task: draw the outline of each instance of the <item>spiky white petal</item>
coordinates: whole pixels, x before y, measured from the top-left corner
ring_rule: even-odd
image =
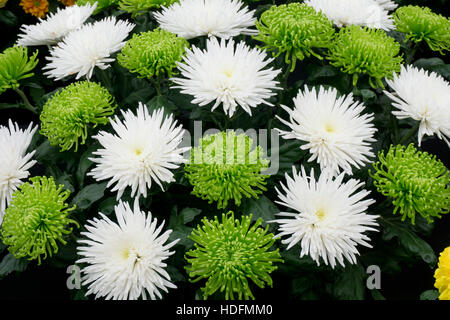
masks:
[[[168,7],[163,7],[162,11],[154,13],[154,15],[161,28],[188,39],[205,35],[228,39],[241,34],[252,35],[257,34],[257,30],[249,29],[255,25],[254,11],[249,11],[248,7],[244,5],[242,1],[238,0],[181,0],[176,2]]]
[[[393,94],[387,91],[383,91],[393,102],[393,106],[398,109],[392,112],[398,119],[402,119],[411,118],[420,122],[418,133],[418,143],[420,147],[424,135],[436,135],[450,146],[450,87],[449,82],[439,75],[434,72],[430,72],[411,66],[403,67],[402,65],[400,74],[395,74],[392,80],[386,79],[387,84],[394,90]]]
[[[278,237],[289,236],[281,242],[288,245],[287,250],[300,242],[301,247],[300,258],[308,254],[319,266],[321,257],[326,265],[330,264],[333,269],[337,260],[343,267],[345,259],[352,264],[356,264],[356,257],[359,253],[356,245],[371,247],[369,243],[370,238],[363,233],[370,231],[377,231],[376,215],[370,215],[366,213],[369,206],[376,201],[369,199],[364,199],[370,192],[366,190],[357,191],[363,184],[353,178],[343,183],[344,173],[342,173],[334,179],[328,170],[323,171],[316,182],[313,169],[308,177],[303,167],[299,173],[293,166],[293,177],[286,175],[287,185],[282,185],[282,191],[276,188],[280,201],[276,202],[291,209],[295,212],[282,212],[278,214],[282,218],[271,221],[280,224]]]
[[[328,17],[333,23],[339,27],[354,25],[366,26],[372,28],[382,29],[387,31],[395,29],[394,23],[392,17],[389,12],[397,7],[396,3],[390,0],[316,0],[306,0],[305,3],[313,8],[318,12],[320,11]]]
[[[186,162],[182,154],[190,147],[178,148],[183,138],[184,130],[181,125],[177,127],[177,122],[172,115],[164,117],[164,108],[157,109],[150,115],[147,108],[144,104],[140,103],[135,116],[131,110],[122,113],[125,120],[121,121],[116,115],[110,122],[116,134],[103,131],[93,137],[99,141],[103,148],[92,153],[100,157],[89,159],[97,164],[95,168],[87,174],[92,176],[97,180],[109,180],[108,187],[115,183],[112,191],[118,191],[117,200],[121,197],[126,187],[131,187],[131,196],[147,196],[147,189],[151,188],[152,180],[163,189],[162,182],[170,182],[174,181],[172,170],[178,168],[180,164]]]
[[[115,209],[116,223],[100,212],[101,219],[95,218],[89,221],[85,227],[88,231],[80,233],[84,238],[78,241],[80,245],[77,249],[80,259],[76,262],[88,264],[82,270],[83,275],[82,280],[83,285],[90,285],[86,295],[95,294],[95,298],[103,297],[107,299],[122,300],[135,300],[141,297],[146,300],[148,292],[151,299],[162,298],[160,290],[167,292],[169,288],[176,288],[165,269],[167,265],[164,261],[175,252],[168,250],[177,243],[179,239],[166,244],[172,230],[168,230],[162,233],[164,222],[159,225],[157,219],[152,217],[151,212],[147,214],[140,210],[138,201],[135,201],[133,210],[128,203],[119,202]]]
[[[39,23],[32,25],[22,25],[20,29],[22,33],[19,34],[18,45],[27,46],[52,45],[58,42],[69,33],[80,28],[83,24],[91,15],[97,6],[97,2],[92,5],[89,3],[84,6],[75,5],[66,7],[62,9],[58,7],[56,12],[48,14],[45,19],[39,19]]]
[[[91,78],[94,68],[97,67],[103,70],[108,68],[115,59],[111,55],[121,49],[126,44],[125,40],[135,25],[123,20],[118,20],[114,17],[108,17],[99,21],[83,25],[81,28],[70,33],[60,42],[50,50],[50,57],[46,57],[50,62],[43,69],[48,71],[44,73],[50,78],[58,80],[71,75],[76,75],[76,79],[86,76],[87,80]]]
[[[320,85],[319,93],[314,88],[310,91],[306,86],[304,91],[300,91],[294,101],[294,109],[282,106],[289,114],[291,121],[286,121],[277,116],[280,121],[290,127],[291,131],[278,130],[284,139],[297,139],[308,142],[300,147],[304,150],[308,148],[311,154],[309,161],[317,160],[321,168],[331,170],[334,175],[341,171],[351,174],[353,166],[358,168],[370,161],[367,157],[374,157],[371,146],[376,129],[372,123],[373,114],[363,113],[365,108],[363,104],[353,100],[352,94],[337,97],[338,91],[334,88],[325,89]]]
[[[275,70],[271,67],[264,69],[273,59],[267,57],[265,52],[256,48],[251,48],[242,41],[236,45],[232,39],[227,41],[223,39],[219,42],[216,38],[212,38],[207,41],[207,50],[202,50],[194,46],[191,50],[187,50],[184,61],[178,64],[178,68],[184,78],[171,78],[173,82],[179,85],[174,88],[181,88],[183,93],[194,96],[192,103],[204,106],[214,101],[213,111],[222,103],[224,112],[231,117],[235,112],[238,105],[251,115],[252,109],[261,104],[273,105],[267,100],[274,95],[273,89],[279,89],[278,82],[274,80],[281,70]]]
[[[27,150],[31,142],[32,138],[38,127],[30,123],[27,129],[21,130],[17,124],[9,120],[8,126],[0,126],[0,212],[0,226],[2,223],[4,214],[7,206],[11,199],[12,195],[24,181],[23,180],[28,178],[30,174],[28,170],[37,162],[31,159],[36,151],[33,151],[27,154]]]

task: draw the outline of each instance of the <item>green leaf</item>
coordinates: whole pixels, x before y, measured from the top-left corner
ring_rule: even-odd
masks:
[[[420,300],[437,300],[439,296],[439,294],[438,290],[425,290],[420,296]]]
[[[0,11],[0,22],[8,26],[14,26],[18,24],[19,20],[17,16],[12,12],[3,8]]]
[[[148,110],[150,114],[155,110],[157,110],[161,108],[164,108],[164,115],[168,116],[175,112],[177,109],[176,105],[165,97],[166,96],[162,96],[156,95],[158,96],[153,97],[150,101],[146,103]]]
[[[115,197],[110,197],[100,202],[100,203],[98,207],[98,211],[106,215],[107,215],[111,214],[114,210],[115,205],[117,205],[117,201]]]
[[[126,106],[135,106],[141,101],[143,102],[148,100],[154,93],[154,89],[149,85],[148,87],[145,87],[131,92],[121,103],[121,105]]]
[[[73,177],[71,175],[67,174],[62,174],[64,175],[61,175],[56,178],[55,179],[55,183],[58,185],[63,185],[65,190],[66,189],[69,190],[72,194],[75,190],[75,189],[72,182]]]
[[[339,271],[339,274],[335,282],[332,290],[334,295],[337,299],[346,300],[364,300],[366,274],[364,268],[359,264],[355,265],[348,265],[341,271]]]
[[[195,217],[201,213],[201,210],[196,208],[191,208],[187,207],[182,210],[179,215],[180,222],[181,222],[184,224],[186,224],[194,220]]]
[[[414,66],[430,71],[435,72],[443,76],[444,78],[449,79],[450,77],[450,64],[445,64],[445,63],[442,59],[438,58],[430,58],[426,59],[420,59],[415,62],[414,61]]]
[[[329,65],[322,66],[318,66],[313,64],[309,64],[306,69],[309,75],[308,77],[308,81],[314,81],[319,80],[322,78],[333,77],[339,74],[337,70],[333,67]]]
[[[104,194],[106,188],[107,182],[99,184],[91,184],[85,187],[76,195],[72,201],[72,206],[74,203],[77,207],[77,209],[85,209],[89,208],[92,204],[102,198]]]
[[[187,238],[191,233],[193,229],[193,228],[182,226],[183,227],[179,227],[171,233],[169,237],[168,242],[169,243],[176,240],[176,239],[180,239],[177,244],[178,245],[184,246],[186,250],[189,250],[193,245],[193,241]]]
[[[8,253],[3,259],[0,263],[0,278],[2,278],[15,271],[17,272],[21,272],[25,270],[29,262],[27,260],[21,259],[17,259],[10,253]]]
[[[412,231],[406,227],[406,223],[399,220],[395,220],[391,218],[384,218],[379,220],[383,228],[383,236],[382,236],[385,241],[388,241],[395,237],[397,237],[400,243],[405,249],[414,254],[421,257],[423,261],[429,264],[430,267],[435,267],[437,260],[437,258],[433,250],[430,245],[418,236]]]
[[[76,173],[76,178],[78,183],[81,188],[83,187],[85,177],[88,170],[94,163],[90,160],[88,159],[93,157],[93,152],[97,150],[98,146],[97,144],[93,144],[82,154]]]
[[[279,176],[284,176],[284,172],[291,172],[293,164],[299,164],[301,159],[306,155],[306,151],[300,149],[301,143],[298,141],[288,141],[279,147],[278,151],[279,153],[279,169],[276,175]],[[270,154],[272,155],[274,151],[270,148]]]
[[[252,220],[256,220],[262,218],[264,222],[264,226],[268,221],[275,219],[275,214],[280,212],[276,205],[268,198],[263,195],[256,199],[250,198],[245,198],[241,206],[241,209],[244,214],[253,214]]]

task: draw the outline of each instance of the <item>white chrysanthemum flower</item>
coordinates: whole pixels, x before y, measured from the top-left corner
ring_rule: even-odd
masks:
[[[285,110],[289,113],[290,121],[286,121],[277,116],[280,121],[290,127],[291,131],[278,130],[284,139],[296,139],[308,142],[300,147],[304,150],[309,149],[311,156],[308,161],[317,160],[321,168],[331,170],[334,175],[341,171],[351,174],[353,166],[359,168],[369,161],[368,157],[374,157],[370,143],[376,141],[372,138],[377,130],[372,123],[373,114],[362,114],[365,108],[363,104],[354,100],[352,95],[337,97],[337,89],[331,88],[326,90],[321,86],[317,94],[314,87],[310,92],[306,86],[305,91],[300,91],[294,101],[294,110],[282,105]]]
[[[253,17],[254,11],[250,11],[240,0],[181,0],[166,8],[164,6],[162,11],[154,13],[154,15],[161,28],[176,34],[181,37],[188,39],[205,35],[228,39],[241,34],[252,35],[257,34],[257,30],[249,29],[255,25],[256,18]]]
[[[273,70],[273,68],[264,69],[274,58],[267,58],[266,53],[256,48],[251,48],[242,41],[236,45],[232,39],[226,41],[222,39],[220,44],[216,38],[212,38],[207,41],[207,50],[202,50],[196,47],[186,51],[183,63],[178,63],[178,68],[184,78],[172,78],[171,80],[177,84],[176,88],[181,88],[183,93],[194,96],[193,103],[203,106],[215,101],[211,110],[215,110],[222,102],[224,112],[231,117],[234,113],[238,105],[251,115],[251,109],[263,103],[272,106],[267,100],[275,94],[272,90],[276,89],[279,82],[274,80],[281,70]]]
[[[399,119],[411,118],[420,122],[418,133],[418,143],[420,147],[424,135],[436,135],[450,146],[450,142],[448,138],[450,137],[450,87],[449,82],[434,72],[430,72],[411,66],[403,67],[402,65],[400,74],[394,74],[393,80],[386,79],[387,84],[394,90],[394,94],[384,90],[384,92],[393,102],[393,106],[399,110],[391,112]]]
[[[124,191],[129,185],[132,189],[131,194],[132,198],[137,192],[137,198],[141,195],[147,197],[147,189],[151,189],[152,179],[163,189],[161,182],[174,182],[173,173],[169,170],[178,168],[180,164],[186,162],[182,154],[191,147],[179,148],[183,138],[184,130],[181,125],[177,127],[177,121],[171,116],[164,117],[164,109],[155,110],[150,116],[147,107],[139,102],[139,107],[135,116],[132,111],[122,112],[124,118],[123,122],[116,116],[110,120],[116,135],[103,131],[94,136],[104,148],[92,153],[100,157],[89,159],[98,164],[89,174],[99,181],[109,179],[108,187],[116,183],[112,191],[118,191],[117,200],[121,197]]]
[[[396,3],[390,0],[316,0],[306,0],[305,3],[313,8],[318,12],[320,11],[328,17],[336,25],[340,28],[344,26],[355,25],[365,26],[371,28],[382,29],[387,31],[395,29],[394,23],[392,17],[389,12],[397,7]]]
[[[134,204],[134,209],[130,208],[129,204],[120,202],[115,208],[117,224],[100,212],[101,219],[95,218],[89,221],[85,227],[87,231],[80,234],[86,238],[78,241],[81,245],[77,248],[80,258],[76,263],[84,263],[88,265],[82,269],[83,276],[82,280],[83,285],[90,285],[86,295],[95,294],[95,298],[103,297],[116,300],[135,300],[141,297],[146,300],[148,292],[151,299],[161,298],[160,290],[167,292],[169,288],[176,288],[165,269],[166,265],[165,260],[175,252],[169,251],[179,240],[166,244],[172,230],[168,230],[161,234],[164,222],[158,226],[157,218],[152,218],[151,212],[147,214],[140,210],[138,200]]]
[[[290,237],[281,241],[288,245],[288,250],[300,241],[301,247],[300,258],[308,254],[319,266],[321,257],[326,265],[330,264],[334,269],[337,260],[343,267],[345,258],[352,264],[356,263],[356,255],[358,255],[357,244],[371,248],[370,240],[364,233],[368,231],[377,231],[374,227],[379,225],[375,222],[378,216],[365,214],[369,206],[376,201],[369,199],[362,200],[370,193],[366,190],[357,191],[363,184],[353,178],[343,184],[344,172],[334,179],[328,170],[323,171],[316,182],[313,169],[308,177],[303,167],[298,174],[294,166],[292,179],[286,173],[287,186],[281,184],[283,191],[276,189],[280,200],[278,203],[294,210],[296,212],[282,212],[276,215],[286,217],[270,221],[280,224],[278,237],[288,236]]]
[[[94,68],[97,67],[103,70],[108,68],[115,59],[110,56],[119,50],[126,44],[125,40],[135,25],[126,21],[118,20],[114,17],[108,17],[94,23],[86,24],[79,29],[71,32],[60,42],[50,50],[51,56],[46,58],[51,62],[42,69],[49,69],[45,74],[50,78],[55,78],[56,81],[68,76],[76,74],[76,80],[85,75],[87,79],[91,78]]]
[[[57,43],[71,31],[79,29],[83,24],[91,15],[96,8],[98,3],[92,5],[88,3],[86,6],[79,6],[75,5],[63,8],[65,9],[58,8],[55,13],[51,13],[44,19],[39,19],[40,22],[34,25],[22,25],[21,28],[22,34],[19,34],[18,44],[24,46],[28,46],[51,45]]]
[[[26,153],[31,142],[32,138],[38,127],[32,127],[31,123],[26,130],[19,129],[18,125],[9,120],[9,126],[0,126],[0,212],[0,225],[1,225],[6,208],[10,200],[12,195],[23,182],[22,180],[28,178],[30,174],[28,170],[37,162],[31,159],[35,152]]]

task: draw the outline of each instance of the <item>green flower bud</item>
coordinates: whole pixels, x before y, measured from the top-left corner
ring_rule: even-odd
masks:
[[[75,143],[75,152],[78,147],[78,143],[84,144],[88,134],[88,129],[90,125],[96,126],[100,124],[107,124],[109,120],[109,116],[113,115],[116,107],[114,103],[114,99],[107,90],[99,84],[94,82],[81,81],[69,85],[59,92],[54,94],[46,103],[40,116],[41,122],[41,129],[40,133],[46,136],[52,145],[59,145],[62,151],[69,150]]]
[[[397,31],[405,33],[406,38],[416,43],[423,41],[427,43],[431,50],[438,51],[442,54],[444,54],[444,50],[450,51],[450,20],[442,15],[432,12],[430,8],[426,7],[413,6],[412,5],[399,7],[394,14],[394,19]]]
[[[37,259],[39,265],[41,262],[41,255],[45,260],[48,254],[50,256],[58,251],[58,242],[65,245],[64,235],[71,234],[72,228],[67,227],[71,224],[79,226],[76,221],[68,218],[69,213],[76,207],[68,208],[66,201],[70,194],[68,190],[62,191],[64,186],[60,185],[57,187],[52,177],[35,177],[30,179],[31,183],[28,182],[24,184],[13,194],[11,203],[7,209],[6,209],[1,231],[1,239],[11,253],[17,258],[21,258],[25,257],[31,260]]]
[[[214,201],[218,202],[217,207],[220,209],[226,207],[229,200],[233,199],[236,205],[240,205],[243,196],[257,198],[259,194],[266,190],[264,180],[269,176],[260,174],[264,169],[268,168],[269,160],[263,158],[264,151],[259,145],[252,150],[253,140],[244,134],[237,135],[233,130],[229,131],[207,136],[200,140],[199,147],[191,149],[191,161],[185,167],[185,173],[190,182],[194,186],[192,193],[193,194],[212,203]]]
[[[264,43],[263,49],[275,50],[275,56],[286,53],[285,60],[287,64],[291,64],[291,72],[295,69],[296,59],[302,60],[306,57],[313,55],[320,59],[323,57],[314,50],[321,48],[328,48],[333,40],[335,32],[333,24],[324,14],[315,12],[315,9],[305,4],[295,3],[291,3],[271,7],[262,13],[260,19],[256,23],[256,27],[260,33],[253,38]]]
[[[378,86],[385,88],[381,80],[384,78],[392,79],[394,72],[399,72],[402,61],[402,57],[398,55],[400,51],[400,44],[386,34],[385,30],[364,28],[357,26],[351,26],[341,29],[331,47],[328,58],[333,66],[339,67],[341,71],[353,75],[353,85],[356,85],[359,75],[368,75],[370,84],[374,89]]]
[[[450,174],[444,165],[433,156],[425,152],[418,151],[411,143],[406,149],[403,145],[391,146],[389,150],[385,155],[383,151],[378,154],[378,162],[374,163],[375,172],[371,176],[375,179],[374,184],[379,192],[393,200],[394,210],[395,215],[398,211],[402,216],[403,221],[408,217],[414,225],[416,212],[426,219],[429,223],[433,222],[433,217],[441,218],[441,215],[449,212],[450,204],[450,192],[448,185],[450,182]]]
[[[118,57],[118,63],[132,72],[138,74],[140,78],[146,78],[150,79],[154,76],[158,76],[161,74],[166,74],[170,77],[173,73],[173,69],[177,66],[177,62],[181,61],[186,48],[190,46],[187,40],[165,30],[159,29],[155,30],[136,34],[126,43]]]
[[[188,251],[185,256],[186,260],[189,264],[185,268],[194,282],[204,279],[208,279],[202,290],[204,299],[218,291],[225,292],[225,299],[254,299],[249,283],[249,279],[260,288],[264,288],[265,284],[272,286],[272,280],[270,273],[277,269],[276,262],[283,262],[278,249],[269,251],[275,241],[273,233],[268,233],[268,226],[264,229],[260,227],[263,219],[259,219],[250,228],[252,215],[244,216],[240,220],[234,219],[234,215],[231,211],[227,214],[222,214],[222,223],[217,216],[213,220],[209,220],[205,217],[197,228],[193,230],[189,238],[195,242],[195,249]]]

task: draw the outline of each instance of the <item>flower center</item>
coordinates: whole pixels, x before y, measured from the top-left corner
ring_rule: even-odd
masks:
[[[321,208],[322,209],[317,210],[316,213],[315,213],[319,220],[320,221],[322,221],[325,216],[325,210]]]
[[[328,133],[332,133],[335,132],[336,129],[335,128],[331,123],[326,123],[325,128],[325,129]]]
[[[224,73],[226,77],[231,78],[233,74],[233,71],[229,69],[225,69],[221,72],[223,72],[223,75]]]

